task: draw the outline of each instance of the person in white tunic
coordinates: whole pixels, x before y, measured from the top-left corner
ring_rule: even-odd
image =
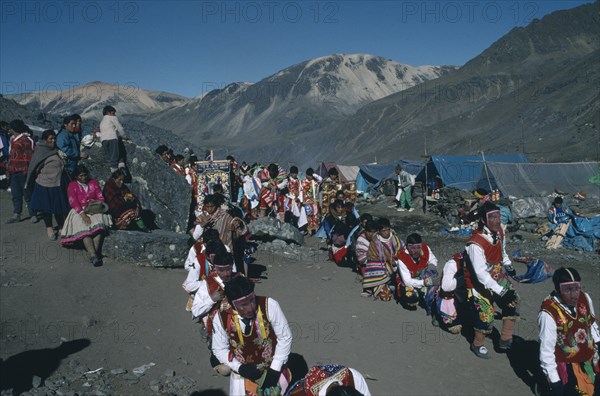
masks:
[[[258,392],[259,387],[266,393],[277,394],[284,393],[291,379],[290,371],[285,366],[291,350],[292,334],[286,318],[279,305],[274,299],[264,296],[255,296],[254,291],[254,283],[247,278],[239,276],[231,280],[225,287],[225,294],[232,307],[217,314],[213,322],[212,351],[221,364],[227,365],[231,370],[229,395],[235,396]]]
[[[540,345],[540,359],[541,367],[547,378],[551,395],[597,395],[600,387],[600,368],[599,363],[600,333],[593,306],[591,297],[581,289],[581,277],[575,269],[562,267],[556,270],[553,276],[554,290],[543,302],[538,318]]]

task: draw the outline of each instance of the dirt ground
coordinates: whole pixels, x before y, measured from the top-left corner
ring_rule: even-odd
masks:
[[[31,374],[49,380],[78,377],[72,375],[73,367],[108,371],[124,367],[129,374],[103,377],[102,387],[85,378],[70,381],[70,391],[79,394],[149,395],[156,392],[156,382],[165,376],[186,377],[193,381],[189,389],[205,394],[227,393],[229,379],[214,375],[209,365],[207,348],[199,333],[199,326],[184,309],[187,296],[180,286],[186,275],[183,269],[166,270],[141,267],[134,262],[106,259],[100,268],[91,267],[82,251],[62,249],[58,242],[48,242],[43,223],[32,224],[27,220],[11,225],[4,224],[12,212],[11,195],[3,190],[0,194],[1,216],[0,309],[0,357],[7,363],[25,357]],[[515,285],[522,299],[514,349],[508,355],[493,352],[490,360],[482,360],[471,354],[465,337],[448,334],[433,326],[423,310],[409,312],[393,302],[379,302],[360,297],[361,288],[354,273],[328,262],[322,250],[310,261],[290,260],[258,251],[255,264],[266,266],[265,278],[256,287],[257,294],[268,295],[279,301],[292,329],[294,338],[292,351],[303,356],[309,366],[318,363],[337,363],[356,368],[366,376],[372,395],[531,395],[532,375],[538,370],[536,317],[540,303],[552,288],[551,281],[533,285]],[[438,233],[443,222],[422,213],[396,213],[382,202],[361,209],[377,216],[389,216],[401,238],[414,231],[421,232],[442,264],[454,253],[462,249],[465,237]],[[562,265],[574,266],[582,273],[584,287],[592,296],[597,310],[600,305],[600,261],[597,254],[562,250],[545,252],[537,238],[526,236],[524,243],[508,246],[509,253],[518,248],[533,253],[556,268]],[[155,364],[138,379],[131,378],[132,369],[151,362]],[[81,340],[65,353],[54,353],[63,341]],[[309,239],[306,244],[313,247],[324,246],[318,239]],[[524,272],[525,265],[514,263],[518,273]],[[5,363],[2,375],[8,372]]]

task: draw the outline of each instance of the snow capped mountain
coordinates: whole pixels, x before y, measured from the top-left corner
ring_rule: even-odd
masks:
[[[334,54],[303,62],[284,69],[254,84],[246,83],[235,83],[218,90],[214,90],[188,103],[149,116],[146,121],[151,124],[169,129],[195,143],[225,145],[234,150],[236,143],[231,140],[238,137],[252,136],[254,141],[298,138],[301,133],[315,133],[328,128],[336,122],[352,114],[363,105],[440,76],[456,69],[453,65],[448,67],[424,66],[414,67],[376,56],[361,54]]]
[[[117,109],[117,114],[123,115],[128,114],[136,114],[160,111],[190,101],[190,99],[177,95],[160,91],[152,91],[141,89],[134,84],[116,85],[97,81],[80,86],[73,87],[60,91],[42,91],[10,95],[6,97],[13,99],[18,103],[39,111],[57,114],[65,114],[78,113],[85,118],[102,118],[102,108],[107,105],[111,105]]]

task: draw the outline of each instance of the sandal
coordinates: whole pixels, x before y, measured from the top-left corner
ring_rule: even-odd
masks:
[[[485,346],[476,347],[475,345],[471,344],[470,346],[470,350],[478,357],[484,359],[490,359],[491,357],[488,350]]]

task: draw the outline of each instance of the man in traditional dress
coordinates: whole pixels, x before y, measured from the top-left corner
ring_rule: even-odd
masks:
[[[196,222],[201,226],[203,230],[210,228],[216,229],[219,233],[221,241],[228,247],[230,251],[233,251],[233,240],[247,233],[248,229],[245,223],[242,219],[233,217],[220,207],[221,203],[217,196],[210,194],[205,196],[202,214],[197,218]]]
[[[186,177],[185,166],[185,159],[183,155],[177,154],[179,155],[175,155],[174,160],[171,164],[172,169],[176,171],[180,176],[185,177]]]
[[[254,295],[254,283],[244,277],[236,277],[225,285],[225,294],[232,307],[217,314],[213,323],[212,350],[217,359],[232,370],[230,381],[229,395],[253,395],[258,393],[259,387],[266,394],[283,394],[288,387],[291,376],[289,371],[285,366],[291,349],[292,334],[287,321],[278,303],[273,298]]]
[[[271,214],[273,210],[278,217],[279,215],[279,208],[282,202],[278,199],[281,193],[281,190],[285,188],[287,184],[287,176],[285,170],[281,168],[275,163],[271,163],[268,167],[261,171],[259,175],[262,185],[260,200],[259,215],[261,218]]]
[[[288,191],[286,197],[286,202],[284,206],[286,212],[285,221],[291,223],[299,228],[307,223],[306,214],[302,209],[300,202],[301,181],[298,178],[298,167],[294,166],[291,166],[289,172],[287,186]]]
[[[342,185],[339,179],[339,174],[338,170],[334,166],[328,170],[328,177],[323,180],[321,184],[321,207],[323,213],[328,213],[330,205],[335,201],[336,197],[336,193],[342,189]]]
[[[401,249],[397,256],[398,260],[398,276],[399,274],[397,296],[399,301],[402,306],[409,310],[416,310],[419,303],[424,303],[426,294],[433,288],[438,278],[438,274],[436,269],[438,262],[430,247],[422,241],[420,234],[413,233],[408,236],[406,242],[406,249]],[[430,312],[430,307],[426,306],[427,311]]]
[[[542,369],[546,375],[553,396],[574,395],[597,395],[600,385],[600,367],[598,361],[598,355],[600,348],[600,331],[596,319],[591,297],[581,290],[581,277],[575,269],[561,267],[553,274],[554,291],[543,301],[538,318],[540,345],[540,360]]]
[[[222,251],[214,255],[212,261],[213,271],[203,280],[201,281],[194,298],[192,308],[192,312],[193,316],[202,318],[202,323],[206,331],[206,335],[210,350],[214,317],[219,312],[223,312],[231,307],[224,293],[225,286],[235,275],[233,271],[233,256],[229,252]],[[217,372],[223,375],[229,375],[231,371],[227,365],[221,364],[211,351],[211,355],[210,359],[211,365]]]
[[[189,252],[184,264],[184,267],[188,274],[182,285],[183,289],[190,295],[186,307],[186,311],[191,311],[194,296],[200,286],[201,282],[209,276],[213,269],[212,264],[214,255],[222,251],[227,251],[225,245],[220,241],[218,231],[213,229],[207,229],[202,235],[200,239],[189,249]]]
[[[370,391],[363,375],[355,369],[335,364],[329,364],[327,365],[319,365],[311,367],[305,377],[295,383],[288,389],[287,396],[317,396],[340,395],[346,395],[350,396],[357,395],[371,396]]]
[[[481,208],[478,228],[469,239],[466,244],[466,253],[464,269],[465,281],[468,291],[469,304],[473,317],[474,339],[470,348],[473,353],[480,358],[489,359],[490,355],[484,344],[486,334],[490,334],[493,330],[494,310],[494,301],[502,310],[503,323],[498,347],[502,350],[507,350],[511,348],[514,328],[517,316],[518,296],[504,271],[511,276],[515,276],[516,272],[513,268],[510,260],[505,250],[505,237],[501,227],[500,211],[496,205],[487,201]]]
[[[306,170],[305,177],[301,183],[301,201],[305,211],[307,219],[307,233],[313,235],[319,228],[321,220],[319,201],[318,202],[319,192],[319,184],[322,179],[317,173],[316,175],[311,167]]]

